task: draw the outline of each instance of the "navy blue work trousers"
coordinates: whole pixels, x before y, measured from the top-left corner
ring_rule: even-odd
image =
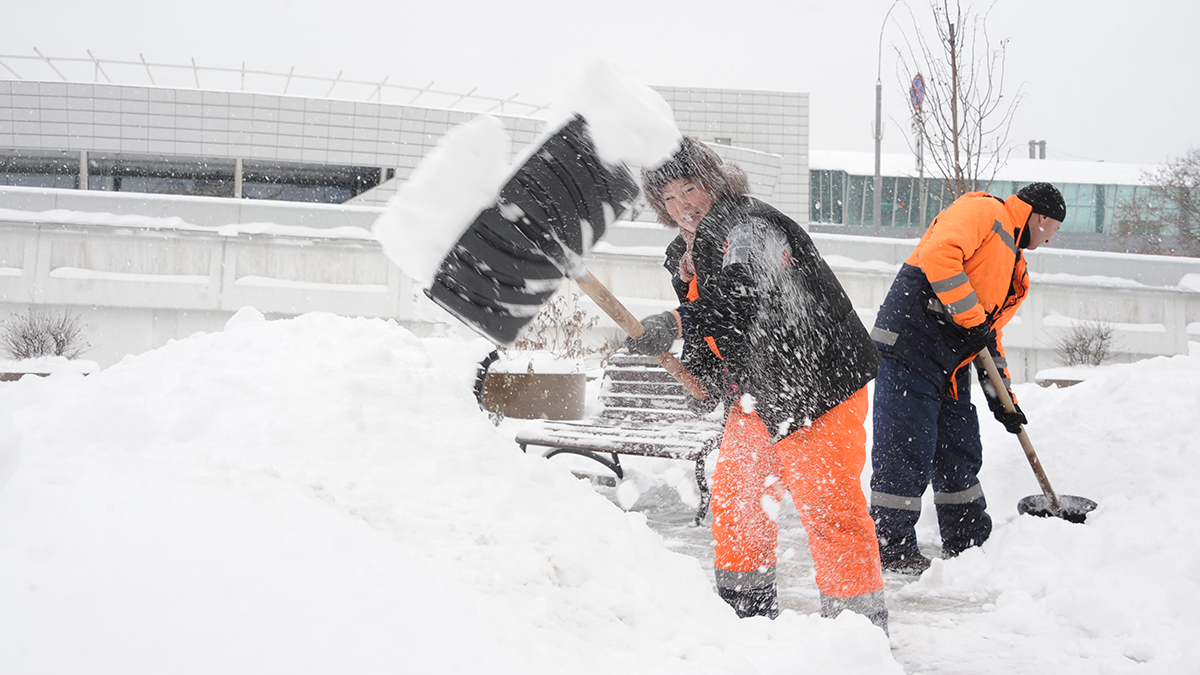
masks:
[[[956,376],[957,398],[885,354],[875,383],[873,412],[872,485],[871,511],[880,545],[881,558],[885,564],[918,554],[915,527],[921,511],[921,496],[931,482],[945,557],[952,557],[971,546],[983,544],[993,528],[978,475],[983,460],[976,409],[970,402],[970,366],[962,367]]]

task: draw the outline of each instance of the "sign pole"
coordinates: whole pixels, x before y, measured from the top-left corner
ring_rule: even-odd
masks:
[[[923,160],[924,146],[924,132],[921,108],[925,94],[925,85],[923,76],[919,73],[914,77],[910,91],[910,101],[914,109],[913,130],[916,135],[919,205],[919,225],[924,229],[927,225],[927,195],[924,177],[924,164]]]

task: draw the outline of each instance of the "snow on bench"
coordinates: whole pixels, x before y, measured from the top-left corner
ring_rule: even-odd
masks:
[[[701,502],[694,522],[699,526],[707,513],[710,497],[705,471],[705,457],[719,446],[723,426],[717,418],[698,418],[686,408],[686,390],[652,358],[616,353],[604,371],[601,395],[602,411],[591,419],[576,421],[537,421],[523,427],[515,437],[524,452],[529,445],[551,448],[544,456],[548,458],[564,453],[584,456],[596,461],[613,471],[618,479],[624,476],[620,455],[632,455],[693,461]]]

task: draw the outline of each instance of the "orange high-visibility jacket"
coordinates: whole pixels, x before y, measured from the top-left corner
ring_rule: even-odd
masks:
[[[968,329],[989,319],[997,334],[997,348],[1003,357],[1001,341],[1002,328],[1009,322],[1028,292],[1029,284],[1025,258],[1017,243],[1033,209],[1014,195],[1004,201],[983,192],[966,193],[936,217],[905,263],[922,269],[936,296],[954,322]],[[972,354],[963,364],[973,359]]]

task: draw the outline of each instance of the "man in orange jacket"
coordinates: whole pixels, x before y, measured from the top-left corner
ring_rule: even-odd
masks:
[[[982,192],[965,194],[936,217],[901,269],[880,309],[872,334],[883,356],[874,391],[871,513],[876,525],[883,569],[918,575],[931,565],[918,549],[915,531],[925,487],[932,482],[944,558],[983,543],[991,533],[991,521],[977,474],[983,463],[978,418],[969,398],[970,378],[967,366],[982,348],[990,348],[1007,384],[1009,380],[1000,334],[1028,293],[1029,283],[1023,249],[1032,250],[1051,240],[1067,214],[1060,190],[1048,183],[1031,183],[1005,201]],[[1020,409],[1008,414],[981,370],[980,381],[993,414],[1014,435],[1026,420]]]

